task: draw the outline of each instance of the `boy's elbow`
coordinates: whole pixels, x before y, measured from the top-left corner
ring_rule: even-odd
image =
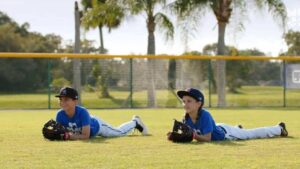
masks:
[[[198,142],[209,142],[213,141],[209,138],[204,138],[206,139],[197,139]]]
[[[212,141],[211,138],[211,133],[204,135],[196,136],[196,140],[200,142],[211,142]]]
[[[84,137],[81,139],[88,140],[90,138],[90,134],[86,134],[82,136]]]

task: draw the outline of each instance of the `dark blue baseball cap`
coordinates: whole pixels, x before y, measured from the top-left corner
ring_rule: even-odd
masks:
[[[204,104],[204,96],[202,92],[196,89],[192,88],[187,88],[189,89],[178,91],[177,93],[178,97],[182,99],[184,95],[185,96],[189,96],[192,97],[198,101],[199,101],[203,102],[201,103]]]
[[[78,97],[78,93],[74,88],[68,87],[63,87],[60,91],[58,95],[54,96],[57,97],[66,97],[71,98],[75,100],[78,100],[79,96]]]

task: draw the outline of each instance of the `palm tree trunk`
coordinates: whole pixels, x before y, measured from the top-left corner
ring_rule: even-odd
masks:
[[[148,71],[147,70],[148,86],[148,107],[152,107],[150,108],[156,107],[156,103],[155,88],[155,60],[153,59],[148,59],[147,65]],[[155,29],[154,17],[153,19],[149,18],[147,23],[148,31],[148,43],[147,54],[150,55],[155,55],[155,44],[154,27]]]
[[[175,93],[176,85],[176,60],[174,59],[169,59],[168,74],[168,99],[166,103],[166,106],[169,107],[175,106],[174,103],[174,98],[177,98],[176,91]]]
[[[216,76],[217,85],[218,103],[218,107],[225,107],[226,105],[226,61],[224,60],[217,60],[217,73],[216,71],[217,77]],[[225,37],[225,33],[226,23],[224,22],[219,22],[218,25],[218,50],[217,54],[220,55],[224,55],[226,54],[225,41],[224,42]]]
[[[107,67],[108,67],[107,63],[105,59],[100,59],[98,60],[100,67],[101,71],[101,78],[99,84],[100,84],[101,96],[104,98],[109,98],[110,96],[108,90],[108,78]],[[100,44],[100,54],[105,54],[104,44],[103,37],[103,33],[102,28],[104,28],[100,25],[98,26],[99,30]]]
[[[148,45],[147,54],[150,55],[155,55],[155,39],[154,32],[149,32],[148,35]]]
[[[168,89],[172,91],[175,90],[176,86],[176,60],[174,59],[169,59],[168,74]]]
[[[99,30],[100,42],[100,54],[104,54],[105,53],[104,48],[103,36],[102,27],[101,25],[98,26]]]
[[[74,59],[73,62],[73,87],[77,90],[80,95],[81,92],[81,66],[80,59]],[[80,53],[80,13],[78,9],[78,5],[76,0],[75,5],[75,40],[74,53]],[[79,104],[81,104],[81,97],[79,97]]]

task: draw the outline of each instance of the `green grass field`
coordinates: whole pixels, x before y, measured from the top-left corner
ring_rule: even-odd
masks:
[[[90,110],[90,113],[98,116],[116,126],[126,121],[131,119],[132,115],[136,114],[140,116],[148,126],[151,136],[141,136],[137,133],[121,138],[113,138],[107,139],[99,137],[86,141],[68,141],[64,142],[54,141],[48,141],[43,138],[41,132],[42,125],[51,118],[55,117],[55,110],[0,110],[0,168],[4,169],[25,168],[23,169],[58,168],[93,168],[97,169],[102,168],[109,169],[122,168],[126,169],[131,168],[159,168],[164,169],[168,168],[209,169],[217,169],[221,168],[236,169],[245,168],[296,169],[300,169],[300,125],[299,121],[300,117],[300,110],[296,109],[286,109],[278,108],[276,109],[211,109],[210,111],[217,122],[222,122],[230,124],[241,124],[246,128],[262,126],[274,125],[281,121],[286,122],[290,136],[286,138],[261,139],[244,141],[229,141],[209,143],[200,143],[194,142],[186,144],[177,144],[167,141],[165,134],[172,128],[173,118],[181,119],[183,111],[180,109],[136,109],[102,110]]]

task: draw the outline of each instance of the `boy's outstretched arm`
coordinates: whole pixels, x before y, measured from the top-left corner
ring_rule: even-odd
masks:
[[[81,134],[77,134],[69,133],[69,139],[72,140],[85,140],[90,138],[90,125],[87,125],[82,127],[82,132]]]

